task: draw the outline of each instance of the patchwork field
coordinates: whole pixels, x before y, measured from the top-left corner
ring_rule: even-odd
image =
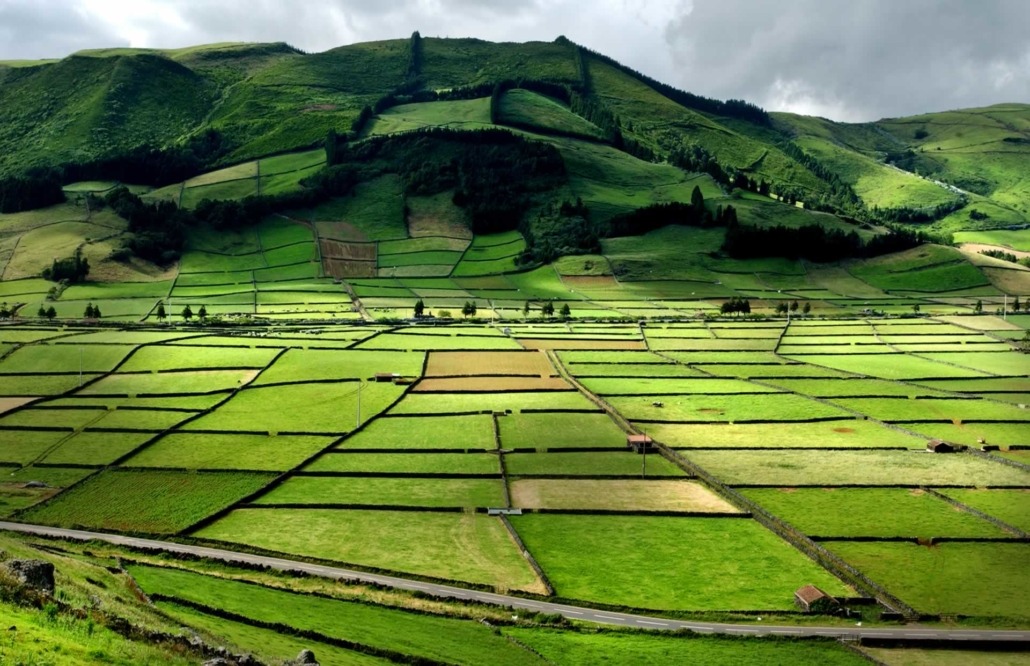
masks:
[[[184,325],[95,328],[17,326],[0,329],[3,411],[0,415],[0,462],[12,475],[0,487],[0,512],[17,520],[146,534],[181,534],[208,541],[506,590],[546,591],[505,524],[486,509],[519,509],[510,524],[560,597],[656,610],[781,612],[791,609],[793,589],[810,582],[847,597],[857,593],[752,518],[725,485],[831,550],[922,613],[999,614],[971,599],[971,577],[949,553],[980,563],[984,584],[1007,599],[1004,615],[1021,616],[1004,581],[1021,590],[1023,573],[1007,564],[1023,556],[1030,471],[1017,445],[1026,445],[1026,364],[1015,351],[979,351],[985,331],[1008,331],[988,319],[956,316],[945,319],[826,319],[783,322],[727,320],[654,324],[537,321],[474,322],[444,326],[293,324],[204,330]],[[352,286],[367,301],[460,303],[518,285],[545,294],[557,285],[546,273],[465,278],[373,278]],[[253,292],[254,308],[290,307],[334,287],[312,282],[299,291],[269,283]],[[939,549],[961,592],[946,592],[934,581],[898,572]],[[244,237],[202,239],[209,249],[264,247],[291,240],[292,228],[270,226],[259,230],[268,244]],[[986,455],[926,453],[931,438],[977,448],[984,440],[1003,449]],[[210,309],[231,301],[205,273],[184,273],[186,289],[212,289]],[[666,448],[641,456],[627,448],[627,435],[643,431]],[[482,263],[519,239],[500,238],[478,247]],[[609,296],[605,307],[633,310],[637,302]],[[633,573],[658,567],[667,574],[649,579]],[[520,315],[524,302],[511,297],[510,309]]]

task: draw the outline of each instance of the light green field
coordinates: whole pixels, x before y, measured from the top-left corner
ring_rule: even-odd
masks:
[[[358,416],[358,382],[343,382],[330,384],[314,383],[248,389],[241,392],[215,411],[188,424],[187,429],[211,429],[232,432],[266,432],[273,435],[282,432],[341,434],[356,428],[356,424],[368,420],[384,409],[401,395],[403,389],[390,383],[374,383],[361,388],[361,412]]]
[[[746,495],[772,513],[809,535],[843,537],[864,536],[929,538],[934,537],[1004,537],[1007,533],[982,518],[958,510],[951,505],[921,490],[898,489],[808,488],[783,488],[779,489],[752,489],[744,491]]]
[[[770,610],[791,608],[793,591],[805,583],[815,583],[832,594],[846,594],[845,588],[836,579],[756,523],[745,519],[543,515],[512,516],[512,523],[562,597],[598,601],[649,609],[720,610],[753,609]],[[663,570],[661,577],[640,576],[641,570]]]
[[[1030,529],[1030,491],[1024,489],[1016,490],[952,489],[946,489],[944,494],[969,506],[999,519],[1008,524],[1024,530]]]
[[[976,486],[999,485],[1026,485],[1030,480],[1030,473],[969,455],[939,455],[918,451],[762,451],[691,451],[684,455],[730,485],[755,483],[789,487],[799,485],[893,485],[900,484],[923,485],[961,485]]]
[[[490,99],[486,97],[472,100],[442,101],[402,105],[394,107],[383,112],[373,122],[369,131],[369,135],[389,134],[420,129],[428,127],[449,127],[457,129],[471,130],[492,127],[490,119]]]
[[[925,447],[925,438],[914,436],[864,420],[806,423],[736,424],[692,424],[650,423],[643,426],[653,438],[670,446],[686,448],[706,447],[727,448],[767,447],[802,448],[876,448],[899,447],[915,449]]]
[[[419,575],[491,585],[501,589],[537,589],[539,583],[498,519],[480,514],[350,510],[298,509],[238,509],[216,523],[196,533],[197,537],[250,545],[275,551]]]
[[[1024,601],[1030,593],[1030,582],[1020,564],[1025,559],[1026,545],[1017,543],[945,543],[929,548],[911,543],[866,543],[828,542],[826,546],[860,569],[907,603],[923,612],[985,616],[998,616],[1025,619],[1029,612]]]
[[[44,505],[31,509],[25,516],[26,520],[59,526],[82,526],[108,530],[162,534],[174,533],[254,492],[272,480],[272,475],[236,473],[191,473],[156,471],[139,472],[121,471],[106,471]]]
[[[961,231],[954,234],[955,243],[970,243],[1001,246],[1024,252],[1030,252],[1030,231],[1024,230],[1017,231],[1001,230],[992,230],[988,231]]]
[[[253,470],[284,471],[291,469],[332,443],[333,437],[280,436],[272,437],[258,435],[202,434],[173,433],[150,446],[128,460],[123,464],[133,467],[163,467],[197,469]]]
[[[288,504],[333,504],[429,507],[494,507],[503,505],[503,482],[499,479],[442,479],[294,477],[257,500],[257,504],[267,505]]]

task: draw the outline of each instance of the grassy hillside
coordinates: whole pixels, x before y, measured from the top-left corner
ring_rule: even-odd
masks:
[[[0,173],[30,166],[89,159],[144,144],[173,142],[199,127],[217,96],[216,87],[191,70],[163,56],[140,54],[108,57],[72,56],[54,64],[9,70],[0,83]]]
[[[948,185],[965,192],[968,204],[937,222],[936,227],[949,230],[998,228],[1026,223],[1030,218],[1030,187],[1025,176],[1025,165],[1030,157],[1030,104],[1001,104],[989,107],[927,114],[860,124],[837,123],[824,119],[785,114],[774,114],[779,127],[792,136],[796,144],[850,184],[867,205],[889,208],[900,207],[925,208],[956,200],[958,193],[943,186]]]

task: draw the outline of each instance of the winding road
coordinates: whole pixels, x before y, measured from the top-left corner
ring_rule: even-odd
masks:
[[[689,630],[701,633],[741,635],[819,636],[855,640],[863,638],[912,641],[957,641],[1030,643],[1030,630],[961,629],[935,628],[911,625],[905,627],[819,626],[790,626],[755,624],[734,624],[687,621],[608,611],[523,598],[335,567],[193,545],[104,533],[0,521],[0,529],[25,534],[85,541],[97,540],[117,545],[193,555],[231,563],[238,562],[269,567],[274,569],[299,571],[326,578],[372,583],[410,591],[418,591],[440,597],[467,600],[545,613],[557,613],[569,619],[650,630]]]

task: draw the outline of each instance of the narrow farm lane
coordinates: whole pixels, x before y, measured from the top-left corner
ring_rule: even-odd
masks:
[[[441,597],[462,599],[546,613],[557,613],[574,620],[654,630],[690,630],[702,633],[741,635],[817,636],[852,639],[867,638],[902,639],[908,641],[977,641],[1030,643],[1030,630],[946,629],[912,625],[905,627],[843,627],[748,625],[696,622],[598,610],[589,608],[516,597],[334,567],[179,543],[103,533],[0,521],[0,529],[19,533],[86,541],[95,540],[123,546],[159,550],[172,553],[181,553],[223,561],[266,566],[278,570],[293,570],[328,578],[373,583],[405,590],[415,590]]]

